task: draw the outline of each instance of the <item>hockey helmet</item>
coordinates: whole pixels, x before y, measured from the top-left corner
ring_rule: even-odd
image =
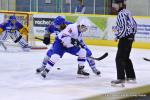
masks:
[[[90,24],[88,20],[82,20],[78,23],[81,27],[82,26],[90,27]]]
[[[87,31],[90,26],[90,23],[86,20],[82,20],[77,24],[80,25],[80,31],[83,32]]]
[[[59,25],[64,24],[65,20],[63,17],[59,16],[55,18],[54,23],[55,25]]]
[[[16,20],[16,16],[14,15],[13,15],[8,18],[11,20]]]

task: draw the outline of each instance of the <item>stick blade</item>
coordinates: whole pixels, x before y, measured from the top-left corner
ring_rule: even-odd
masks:
[[[146,61],[150,61],[150,59],[146,58],[142,58]]]
[[[105,53],[105,54],[98,58],[95,59],[98,60],[98,61],[103,59],[107,57],[108,56],[108,52]]]

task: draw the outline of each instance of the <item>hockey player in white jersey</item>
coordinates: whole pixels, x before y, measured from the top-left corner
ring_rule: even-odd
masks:
[[[48,73],[58,60],[63,56],[65,52],[69,53],[73,55],[77,55],[78,57],[78,64],[79,68],[77,72],[77,74],[88,76],[90,74],[88,73],[83,70],[84,68],[84,64],[86,60],[86,50],[76,45],[75,46],[76,42],[73,40],[78,40],[79,42],[82,37],[82,32],[88,31],[87,30],[89,25],[86,22],[82,21],[78,24],[77,23],[73,24],[69,24],[64,30],[60,32],[54,42],[53,47],[53,54],[52,54],[50,59],[48,61],[49,66],[46,66],[44,70],[42,71],[41,76],[45,78]]]
[[[13,15],[8,18],[10,19],[5,22],[1,24],[0,25],[0,36],[1,34],[0,38],[0,42],[1,40],[2,42],[6,40],[8,37],[9,35],[10,37],[15,43],[19,43],[19,44],[23,50],[24,51],[29,51],[31,49],[31,45],[30,47],[27,42],[22,36],[23,35],[27,35],[28,31],[28,29],[22,25],[22,24],[18,22],[15,15]]]
[[[43,41],[46,45],[50,43],[49,40],[50,40],[50,36],[51,34],[55,32],[59,33],[61,31],[64,30],[65,27],[64,26],[66,26],[70,24],[72,24],[72,23],[67,21],[63,18],[60,16],[58,16],[54,21],[53,23],[55,24],[50,24],[49,27],[46,28],[47,32],[46,31],[46,38],[44,35],[44,40],[45,40],[47,41]],[[78,41],[79,42],[78,45],[79,43],[81,47],[85,49],[87,53],[86,54],[87,58],[86,59],[89,65],[92,70],[96,75],[100,75],[100,71],[96,68],[94,59],[91,58],[92,54],[91,50],[90,50],[84,42],[82,38],[78,39],[80,40],[75,39],[73,40],[72,38],[72,43],[73,41],[76,42]],[[48,50],[46,55],[43,60],[41,67],[37,68],[36,71],[38,73],[42,72],[45,68],[46,64],[47,66],[48,61],[52,54],[53,50],[53,48],[52,48]],[[54,26],[64,27],[63,29],[61,27],[61,29]],[[47,33],[49,34],[48,38],[49,37],[48,39],[47,37]],[[58,31],[59,29],[60,31]],[[85,25],[85,22],[84,23]]]

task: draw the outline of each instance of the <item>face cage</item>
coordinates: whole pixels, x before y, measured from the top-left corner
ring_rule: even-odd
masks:
[[[16,23],[16,19],[10,19],[10,21],[12,24]]]
[[[80,26],[80,31],[82,32],[86,32],[88,29],[88,27],[83,25]]]

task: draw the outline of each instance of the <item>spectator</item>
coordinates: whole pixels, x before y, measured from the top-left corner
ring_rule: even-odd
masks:
[[[76,5],[75,12],[76,13],[84,14],[85,12],[85,8],[86,8],[83,4],[83,0],[78,0],[79,1],[79,5],[77,7]]]

